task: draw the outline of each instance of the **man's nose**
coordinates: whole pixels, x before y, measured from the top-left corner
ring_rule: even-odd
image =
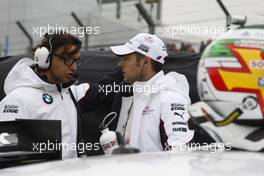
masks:
[[[119,67],[123,67],[124,63],[123,59],[120,59],[118,65]]]
[[[121,67],[122,67],[122,65],[121,61],[119,61],[118,66]]]
[[[74,62],[70,65],[70,69],[74,71],[78,70],[77,69],[77,65],[76,62]]]

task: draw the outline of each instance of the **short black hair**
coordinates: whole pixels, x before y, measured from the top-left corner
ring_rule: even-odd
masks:
[[[38,47],[45,47],[50,51],[52,46],[52,49],[51,54],[53,54],[55,50],[63,46],[70,45],[68,44],[73,45],[77,47],[76,50],[77,51],[79,51],[81,47],[82,43],[78,38],[74,36],[63,31],[57,31],[53,33],[52,34],[46,33],[40,44],[36,46],[36,47],[32,49],[33,53],[35,52]],[[63,52],[67,49],[65,47]],[[51,42],[51,46],[50,44]]]
[[[163,64],[159,62],[152,59],[151,58],[151,62],[153,71],[157,72],[156,73],[160,72],[163,68]]]
[[[151,60],[152,70],[157,73],[163,69],[163,64],[159,62],[152,59]],[[140,53],[136,52],[135,52],[137,60],[137,62],[138,64],[140,60],[146,56]]]

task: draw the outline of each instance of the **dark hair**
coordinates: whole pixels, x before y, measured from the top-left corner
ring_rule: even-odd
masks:
[[[51,34],[46,33],[40,44],[36,46],[36,47],[32,49],[33,53],[35,52],[38,47],[46,47],[49,51],[51,48],[52,45],[52,49],[51,54],[52,54],[59,48],[63,46],[70,45],[68,44],[77,46],[76,51],[80,50],[82,42],[76,37],[70,34],[66,33],[62,31],[58,31]],[[64,52],[66,48],[65,47],[63,52]],[[51,47],[50,45],[51,42]]]
[[[161,71],[163,68],[163,64],[159,62],[152,59],[151,58],[152,70],[155,71],[157,73]]]
[[[163,64],[159,62],[152,59],[151,60],[152,70],[157,73],[163,69]],[[138,65],[140,61],[140,60],[146,56],[140,53],[136,52],[135,51],[137,62]]]
[[[136,61],[138,66],[139,64],[143,57],[144,59],[145,55],[142,54],[137,52],[134,52],[135,56],[136,54]]]

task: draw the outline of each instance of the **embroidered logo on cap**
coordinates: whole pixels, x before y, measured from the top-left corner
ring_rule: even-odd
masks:
[[[144,40],[149,43],[153,43],[154,41],[152,37],[148,36],[144,37]]]
[[[150,48],[142,44],[138,47],[138,49],[143,51],[147,53],[148,53],[149,49]]]
[[[159,60],[163,57],[161,56],[159,56],[155,59],[158,60]]]

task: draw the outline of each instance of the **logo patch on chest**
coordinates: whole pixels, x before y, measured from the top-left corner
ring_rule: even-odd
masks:
[[[43,95],[42,93],[42,98],[45,103],[47,104],[51,104],[53,101],[53,99],[49,94],[45,93]]]
[[[153,109],[152,109],[148,106],[146,106],[143,111],[142,114],[142,115],[146,115],[149,114],[155,110]]]

